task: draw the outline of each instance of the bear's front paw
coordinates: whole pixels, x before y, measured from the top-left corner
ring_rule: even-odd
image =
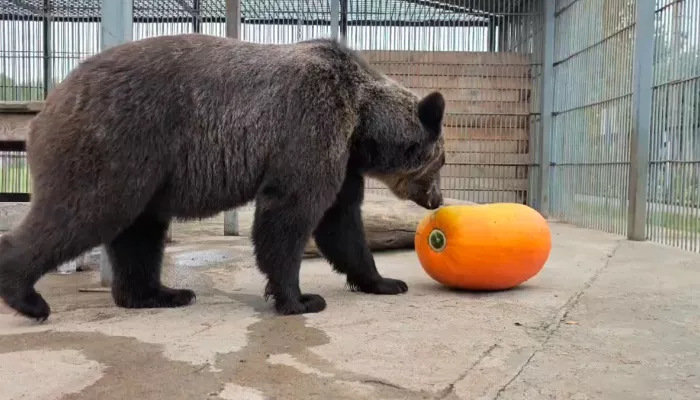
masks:
[[[387,278],[379,278],[374,280],[362,282],[349,282],[350,286],[356,291],[372,294],[385,295],[395,295],[407,292],[408,290],[408,286],[404,281]]]
[[[326,307],[326,301],[322,296],[314,294],[302,294],[299,298],[280,300],[275,302],[275,307],[277,312],[282,315],[295,315],[309,313],[317,313],[323,311]]]

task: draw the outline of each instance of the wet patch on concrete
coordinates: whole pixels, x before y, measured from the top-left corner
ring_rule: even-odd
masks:
[[[248,344],[241,352],[218,356],[217,366],[222,369],[236,371],[232,382],[238,385],[255,388],[266,398],[340,399],[374,398],[389,399],[433,399],[436,393],[409,390],[384,382],[369,374],[358,374],[338,369],[331,363],[315,355],[309,348],[330,343],[330,339],[322,330],[305,325],[306,318],[302,316],[264,318],[249,327]]]
[[[98,380],[78,393],[67,394],[61,398],[55,390],[49,398],[66,400],[79,399],[205,399],[213,392],[218,392],[223,386],[216,374],[186,362],[168,360],[162,353],[162,346],[140,342],[138,339],[94,333],[42,332],[16,335],[0,336],[0,353],[11,353],[19,351],[39,351],[47,362],[51,360],[53,351],[76,351],[82,353],[88,359],[105,366],[104,373]],[[53,371],[48,374],[43,374],[41,379],[27,384],[24,393],[31,393],[35,390],[40,391],[44,383],[39,383],[54,375],[60,375],[59,371]],[[0,393],[8,393],[16,384],[12,382],[3,382],[0,388]]]
[[[225,386],[223,391],[218,394],[218,397],[225,400],[265,400],[265,398],[259,390],[230,383],[225,385]]]
[[[210,266],[231,261],[236,258],[230,251],[218,250],[202,250],[200,251],[189,251],[177,253],[170,256],[174,267],[197,267]]]
[[[47,351],[33,350],[16,351],[0,354],[0,386],[2,394],[2,398],[7,400],[24,399],[44,400],[57,399],[69,394],[78,393],[98,381],[104,374],[105,366],[95,361],[87,359],[81,351],[69,349]],[[42,382],[38,386],[37,382]]]

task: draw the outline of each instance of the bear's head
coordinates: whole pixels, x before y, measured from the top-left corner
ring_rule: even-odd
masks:
[[[351,156],[351,163],[360,168],[364,174],[383,182],[397,198],[411,201],[427,209],[436,209],[444,203],[440,188],[440,170],[445,163],[444,139],[442,135],[442,125],[445,109],[445,100],[441,93],[433,92],[421,98],[396,83],[386,81],[381,84],[373,85],[367,91],[366,100],[361,108],[358,128],[353,136],[353,150]]]

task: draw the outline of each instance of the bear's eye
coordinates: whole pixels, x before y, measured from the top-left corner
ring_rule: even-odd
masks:
[[[409,145],[406,151],[407,156],[412,157],[416,157],[418,152],[419,152],[419,144],[417,143],[411,143],[413,144]]]

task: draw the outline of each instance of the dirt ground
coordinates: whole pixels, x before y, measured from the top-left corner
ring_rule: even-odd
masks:
[[[674,399],[700,399],[700,255],[648,243],[629,242],[619,237],[552,222],[554,247],[549,261],[540,274],[517,289],[484,295],[446,290],[426,276],[412,250],[376,254],[378,267],[385,276],[404,279],[409,285],[409,292],[400,296],[379,296],[351,293],[343,287],[344,281],[321,259],[304,260],[301,289],[325,296],[329,306],[323,313],[288,317],[277,317],[261,295],[264,283],[255,265],[247,237],[223,237],[223,218],[195,223],[178,224],[173,231],[174,242],[168,248],[164,273],[166,284],[196,290],[197,303],[180,309],[126,310],[114,307],[109,293],[78,291],[82,288],[99,286],[99,271],[47,275],[37,286],[52,306],[53,314],[45,324],[38,324],[13,315],[7,308],[0,308],[0,400],[32,399],[257,399]],[[246,233],[248,217],[243,214],[242,225]]]

